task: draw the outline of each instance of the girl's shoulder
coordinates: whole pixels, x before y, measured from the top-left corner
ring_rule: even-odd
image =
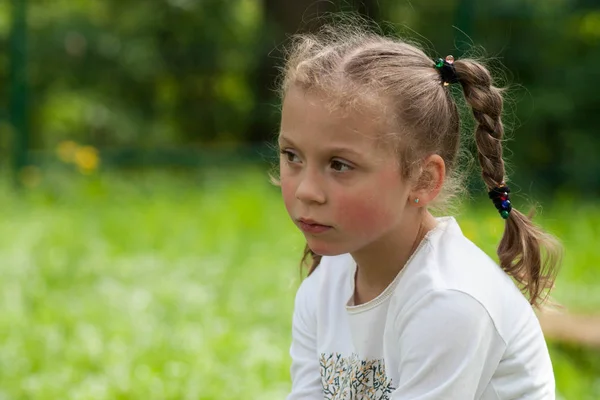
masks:
[[[500,267],[497,262],[462,234],[460,227],[454,218],[446,218],[441,221],[439,226],[427,239],[427,248],[411,262],[395,289],[393,302],[396,314],[401,315],[427,298],[444,299],[435,303],[444,309],[452,309],[454,300],[457,300],[456,307],[461,307],[460,302],[464,300],[481,305],[498,329],[501,336],[507,338],[511,326],[535,317],[533,311],[528,301],[513,281]]]
[[[468,285],[480,286],[504,284],[512,282],[509,277],[500,267],[497,262],[464,235],[457,221],[452,217],[438,218],[439,224],[426,238],[426,249],[419,254],[415,255],[415,264],[409,266],[410,272],[406,275],[432,275],[432,284],[442,286]]]

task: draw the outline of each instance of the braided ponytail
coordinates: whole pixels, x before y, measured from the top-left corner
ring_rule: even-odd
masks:
[[[549,291],[553,286],[561,255],[561,248],[557,240],[534,224],[529,217],[512,208],[506,219],[505,231],[497,249],[500,266],[519,283],[524,294],[528,295],[530,303],[535,306],[540,306],[546,299]],[[476,122],[475,135],[478,159],[481,166],[483,180],[490,191],[503,185],[505,181],[505,169],[502,153],[502,140],[505,132],[501,119],[503,103],[502,90],[493,86],[491,75],[485,67],[472,60],[464,59],[455,61],[454,67],[466,100],[471,108]]]

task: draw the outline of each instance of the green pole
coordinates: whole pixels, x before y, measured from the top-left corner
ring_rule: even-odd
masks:
[[[12,0],[13,14],[10,36],[9,88],[9,112],[8,119],[11,126],[13,134],[12,149],[12,162],[13,180],[16,186],[20,186],[19,172],[27,165],[28,135],[28,114],[27,116],[28,85],[26,41],[26,0]]]
[[[472,39],[473,29],[473,19],[475,8],[474,0],[460,0],[456,13],[456,27],[460,30],[457,34],[459,39],[456,42],[458,46],[458,50],[462,53],[458,56],[463,56],[466,51],[469,51]]]

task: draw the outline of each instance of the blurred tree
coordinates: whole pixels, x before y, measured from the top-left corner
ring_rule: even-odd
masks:
[[[280,72],[277,68],[282,66],[283,52],[282,52],[286,37],[292,34],[315,30],[327,20],[322,17],[330,13],[347,10],[355,11],[372,19],[376,19],[378,14],[377,2],[372,0],[366,0],[350,2],[346,0],[338,1],[328,1],[300,0],[292,2],[286,2],[279,0],[262,0],[266,23],[263,31],[262,46],[258,53],[259,63],[251,81],[254,82],[253,91],[256,95],[256,99],[252,122],[248,132],[247,138],[252,141],[271,141],[278,128],[278,113],[277,82]]]
[[[61,3],[53,13],[48,12],[48,5],[41,0],[32,0],[30,26],[32,33],[31,79],[36,99],[34,110],[34,146],[51,147],[61,140],[70,139],[90,142],[97,146],[134,146],[138,147],[175,146],[213,141],[236,141],[247,126],[253,97],[247,77],[256,63],[254,53],[261,20],[257,2],[252,0],[238,0],[234,2],[185,0],[153,1],[144,3],[144,7],[131,0]]]
[[[52,149],[63,140],[73,140],[102,148],[123,147],[143,149],[192,146],[233,145],[271,140],[277,129],[277,109],[276,78],[287,36],[299,31],[315,29],[325,20],[317,17],[332,11],[355,10],[378,21],[392,21],[383,29],[419,42],[434,57],[452,53],[460,58],[467,52],[479,54],[479,45],[491,56],[489,64],[510,85],[507,119],[517,141],[508,143],[515,179],[535,183],[535,189],[568,189],[582,192],[599,191],[600,158],[596,156],[600,141],[594,115],[600,104],[596,91],[600,59],[600,3],[594,0],[540,2],[508,0],[497,2],[478,2],[471,0],[440,0],[406,1],[378,0],[285,1],[269,0],[152,0],[141,3],[131,0],[80,1],[49,3],[45,0],[29,0],[29,59],[31,148]],[[7,49],[11,13],[7,2],[0,2],[0,49]],[[6,94],[8,86],[8,51],[0,51],[0,87]],[[0,125],[0,134],[5,138],[11,130],[6,123]],[[1,139],[0,152],[7,152],[6,139]],[[0,104],[4,111],[9,105],[3,95]]]

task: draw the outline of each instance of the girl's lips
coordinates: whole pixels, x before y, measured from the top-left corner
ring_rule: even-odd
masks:
[[[314,221],[304,220],[301,219],[297,221],[300,228],[303,232],[308,233],[315,234],[322,233],[332,228],[330,227],[332,226],[323,225],[316,223],[312,222]]]

